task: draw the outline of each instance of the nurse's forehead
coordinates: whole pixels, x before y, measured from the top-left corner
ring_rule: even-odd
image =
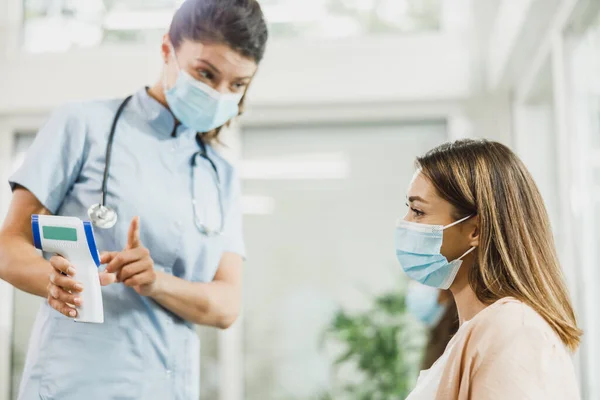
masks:
[[[212,68],[216,68],[220,72],[225,73],[229,72],[238,75],[246,75],[243,77],[251,77],[256,72],[257,66],[256,62],[250,58],[244,56],[225,44],[213,43],[203,43],[198,41],[184,40],[177,50],[178,57],[183,58],[188,62],[202,63],[203,62],[209,64]]]

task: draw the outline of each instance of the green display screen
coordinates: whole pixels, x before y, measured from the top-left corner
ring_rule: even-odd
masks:
[[[43,235],[44,239],[56,240],[73,241],[77,241],[77,230],[74,228],[57,227],[49,226],[43,226]]]

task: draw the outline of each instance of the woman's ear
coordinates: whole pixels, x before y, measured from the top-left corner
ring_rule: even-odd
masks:
[[[476,214],[475,216],[471,218],[468,222],[469,238],[469,245],[472,247],[477,247],[479,246],[480,234],[480,222],[479,218]]]

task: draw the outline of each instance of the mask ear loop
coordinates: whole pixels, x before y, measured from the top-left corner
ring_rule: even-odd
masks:
[[[475,215],[473,214],[470,215],[452,223],[443,227],[443,231],[444,230],[459,224],[473,217]]]
[[[456,260],[461,260],[467,255],[474,251],[476,249],[475,245],[474,247],[472,247],[468,250],[461,256]]]
[[[470,215],[452,223],[448,225],[443,228],[444,230],[451,227],[456,225],[469,219],[473,217],[474,215],[472,214]],[[468,250],[461,256],[456,260],[460,260],[470,253],[474,251],[476,248],[477,247],[473,247]]]
[[[458,273],[459,269],[460,268],[454,268],[453,272],[452,273],[447,279],[439,288],[441,289],[448,290],[451,285],[454,281]],[[462,258],[472,252],[477,248],[473,247],[468,250],[461,256],[457,259],[450,262],[450,264],[458,262],[460,266],[461,264],[462,266]]]

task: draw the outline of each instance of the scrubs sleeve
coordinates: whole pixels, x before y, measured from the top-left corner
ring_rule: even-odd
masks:
[[[238,254],[245,259],[246,255],[245,245],[243,237],[242,209],[241,198],[241,186],[239,176],[234,173],[231,183],[231,200],[229,208],[225,215],[224,238],[224,252],[229,252]]]
[[[81,112],[83,107],[78,104],[67,104],[58,108],[38,132],[22,163],[9,179],[12,191],[18,185],[28,189],[53,215],[58,211],[65,197],[72,188],[80,173],[84,158],[86,131],[85,121]]]

